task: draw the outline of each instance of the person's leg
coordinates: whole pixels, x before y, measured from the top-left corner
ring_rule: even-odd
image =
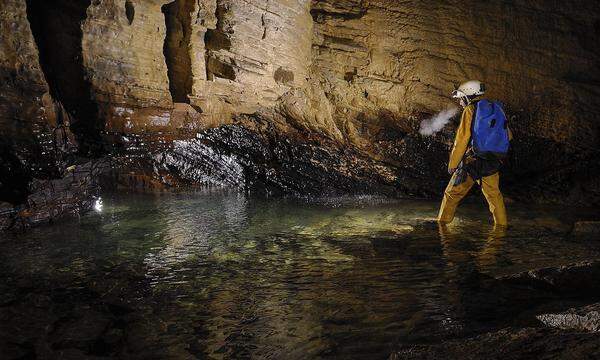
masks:
[[[444,223],[450,223],[454,218],[455,212],[458,205],[471,188],[473,184],[473,179],[467,175],[465,181],[457,185],[453,185],[457,176],[458,176],[456,171],[450,180],[444,193],[444,197],[442,201],[437,221]]]
[[[485,177],[482,180],[482,191],[489,205],[489,209],[492,214],[496,225],[507,226],[507,217],[503,197],[499,187],[499,173]]]

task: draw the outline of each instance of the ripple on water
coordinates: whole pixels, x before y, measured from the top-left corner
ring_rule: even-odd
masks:
[[[423,341],[463,333],[473,327],[472,306],[466,299],[471,291],[463,286],[476,274],[498,275],[599,256],[595,243],[569,239],[566,235],[575,215],[564,209],[526,208],[511,204],[512,227],[505,232],[491,228],[483,204],[464,204],[455,223],[442,229],[427,222],[436,216],[438,203],[367,198],[324,199],[305,201],[252,199],[236,193],[159,195],[122,195],[105,198],[102,212],[85,215],[79,223],[64,223],[5,238],[0,244],[2,330],[10,343],[19,344],[25,339],[50,357],[58,349],[72,348],[89,355],[117,355],[135,358],[230,357],[302,358],[331,356],[344,357],[385,357],[398,342]],[[79,330],[66,319],[86,319],[91,316],[103,325]],[[81,331],[90,333],[91,340],[64,338]],[[15,345],[17,350],[27,354],[27,345]],[[43,307],[42,314],[27,309]]]

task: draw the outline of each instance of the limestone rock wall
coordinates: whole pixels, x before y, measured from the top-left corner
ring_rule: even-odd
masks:
[[[387,110],[404,118],[416,113],[440,110],[449,105],[448,95],[455,84],[468,79],[480,79],[488,85],[490,97],[502,100],[512,112],[525,111],[531,118],[516,120],[513,125],[520,134],[545,138],[572,145],[592,147],[598,143],[598,122],[594,119],[598,113],[599,46],[593,40],[600,30],[598,20],[599,4],[582,1],[551,5],[545,2],[515,1],[511,2],[449,1],[426,2],[422,1],[351,0],[341,1],[313,0],[312,13],[315,20],[314,67],[320,71],[332,88],[341,107],[357,112]]]
[[[165,37],[165,20],[160,8],[167,1],[131,1],[132,14],[129,19],[126,12],[126,1],[105,0],[93,2],[88,9],[88,17],[82,25],[84,35],[83,42],[85,67],[94,86],[96,101],[109,104],[128,104],[140,107],[161,106],[167,108],[171,107],[167,69],[163,52],[163,41]]]
[[[253,113],[261,107],[273,107],[282,95],[293,88],[306,85],[311,60],[312,20],[309,13],[310,5],[309,0],[257,0],[251,1],[216,0],[214,24],[209,22],[204,44],[206,51],[206,81],[196,82],[192,96],[192,102],[210,114],[222,119],[229,118],[232,113]]]
[[[39,64],[37,48],[30,30],[24,0],[5,0],[0,8],[0,80],[0,196],[5,200],[15,201],[22,199],[27,189],[27,182],[22,180],[32,175],[40,177],[51,176],[56,173],[52,139],[53,122],[48,113],[52,106],[48,88]]]
[[[163,43],[166,33],[165,19],[160,9],[167,1],[130,1],[131,14],[127,16],[125,0],[94,1],[88,8],[88,17],[82,25],[83,31],[83,48],[84,64],[93,87],[95,99],[101,106],[102,116],[107,120],[107,129],[117,131],[137,131],[136,127],[151,125],[156,117],[158,122],[163,121],[161,115],[172,108],[172,103],[165,59],[163,52]]]
[[[163,129],[172,130],[182,126],[193,128],[226,123],[237,113],[253,113],[261,107],[274,106],[279,97],[294,87],[303,85],[306,81],[311,60],[312,22],[308,1],[271,1],[184,0],[170,1],[131,0],[127,1],[94,1],[88,10],[88,18],[83,25],[84,35],[83,41],[85,65],[94,87],[96,101],[103,105],[104,117],[108,119],[108,129],[129,132]],[[173,111],[173,102],[190,103],[194,109],[192,123],[182,124]],[[127,3],[133,14],[127,18]]]
[[[512,165],[506,172],[506,185],[516,197],[535,192],[535,197],[550,201],[558,195],[546,189],[557,186],[560,199],[585,203],[587,194],[600,199],[597,158],[600,139],[600,65],[600,50],[596,40],[600,32],[600,3],[578,0],[567,3],[517,0],[513,1],[331,0],[90,0],[71,2],[63,0],[5,0],[0,11],[0,26],[3,31],[0,58],[0,125],[4,139],[3,162],[39,169],[53,166],[29,166],[29,162],[42,165],[55,164],[53,129],[59,125],[72,128],[84,152],[87,137],[103,135],[106,148],[130,149],[130,135],[139,140],[134,148],[139,152],[161,151],[175,139],[190,138],[207,129],[255,119],[300,142],[321,137],[325,143],[354,149],[365,158],[381,162],[387,185],[411,183],[411,193],[439,194],[445,181],[445,161],[455,125],[449,125],[435,137],[425,138],[417,133],[421,119],[453,105],[448,96],[455,84],[474,77],[487,83],[490,97],[504,101],[515,137]],[[60,36],[75,42],[80,31],[81,43],[65,49],[63,56],[47,57],[52,44],[65,46]],[[68,14],[85,9],[81,22]],[[79,110],[88,103],[98,107],[87,112]],[[58,36],[44,35],[44,29],[55,29]],[[524,191],[519,180],[525,176],[529,181]],[[81,73],[68,70],[80,64]],[[422,183],[423,193],[412,185]],[[43,18],[52,14],[60,20]],[[279,161],[294,161],[284,156]]]

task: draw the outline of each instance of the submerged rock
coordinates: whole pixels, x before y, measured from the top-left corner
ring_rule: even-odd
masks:
[[[548,326],[562,329],[583,331],[600,332],[600,303],[595,304],[579,308],[568,309],[567,311],[555,314],[542,314],[537,316],[537,319]]]
[[[556,267],[551,267],[533,270],[513,275],[501,277],[498,280],[506,284],[517,287],[548,291],[560,294],[595,296],[600,295],[600,261],[599,259],[594,261],[587,261]]]
[[[485,333],[474,336],[468,332],[462,334],[466,338],[445,338],[438,344],[400,344],[397,350],[390,355],[389,359],[437,359],[442,358],[477,359],[538,358],[542,353],[544,359],[583,359],[600,352],[600,342],[597,334],[587,333],[600,331],[600,307],[598,303],[584,307],[538,315],[534,315],[533,308],[543,306],[560,307],[564,300],[576,298],[600,299],[600,284],[597,280],[600,273],[600,261],[589,261],[556,267],[551,267],[495,278],[476,276],[470,277],[465,285],[471,289],[464,294],[461,304],[464,309],[483,309],[488,328]],[[537,327],[528,319],[535,318],[551,328]],[[469,312],[469,318],[478,318],[478,313]],[[523,328],[517,327],[519,323],[530,324]],[[499,317],[503,318],[502,322],[490,320]],[[475,324],[466,324],[472,328]],[[479,303],[471,307],[472,303]]]
[[[573,229],[572,234],[578,236],[589,236],[595,240],[600,240],[600,221],[579,221],[575,223]]]
[[[12,204],[4,202],[0,202],[0,231],[6,230],[13,224],[17,211]]]
[[[587,334],[564,332],[552,329],[526,328],[522,329],[514,328],[508,328],[493,332],[470,338],[449,341],[434,345],[424,345],[402,346],[398,351],[391,353],[389,360],[412,359],[499,359],[497,360],[539,358],[543,354],[543,359],[587,359],[593,354],[600,354],[600,343],[596,334]]]
[[[48,339],[52,344],[53,348],[58,349],[65,349],[76,348],[80,350],[88,351],[94,347],[111,323],[111,319],[105,314],[92,310],[84,308],[85,309],[75,309],[69,316],[58,321]]]

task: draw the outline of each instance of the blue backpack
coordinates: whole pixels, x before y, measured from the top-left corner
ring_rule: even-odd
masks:
[[[507,119],[500,102],[483,99],[475,103],[475,115],[472,121],[472,134],[471,141],[473,150],[476,156],[483,158],[490,159],[496,158],[502,159],[506,157],[509,149],[509,139]]]

